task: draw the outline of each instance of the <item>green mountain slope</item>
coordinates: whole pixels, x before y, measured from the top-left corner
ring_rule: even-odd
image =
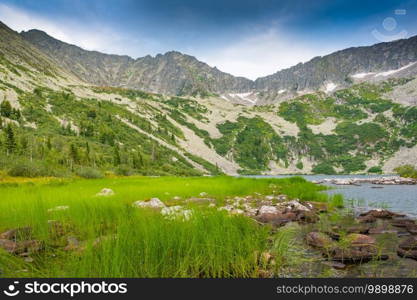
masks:
[[[404,88],[410,89],[415,78],[392,79],[373,83],[361,83],[330,93],[316,92],[289,99],[284,102],[261,106],[247,106],[234,103],[214,95],[203,98],[172,96],[114,87],[103,87],[87,83],[66,70],[53,59],[30,44],[18,34],[1,24],[0,29],[0,150],[0,171],[11,175],[34,176],[66,176],[76,174],[86,177],[100,177],[106,173],[156,175],[249,174],[315,173],[332,173],[389,172],[402,163],[417,165],[417,107],[400,104],[392,100]]]

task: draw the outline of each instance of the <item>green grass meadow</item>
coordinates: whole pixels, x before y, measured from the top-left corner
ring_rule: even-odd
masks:
[[[318,192],[325,188],[306,182],[303,178],[268,179],[221,177],[123,177],[90,180],[82,179],[55,179],[43,182],[9,183],[0,184],[0,232],[13,228],[30,226],[32,230],[31,239],[43,241],[43,250],[30,256],[34,261],[28,262],[21,257],[9,254],[0,249],[0,277],[211,277],[257,277],[260,266],[258,254],[268,249],[268,239],[270,235],[270,228],[263,226],[244,216],[232,216],[216,208],[182,203],[182,200],[172,200],[176,196],[185,199],[189,197],[198,197],[202,191],[221,205],[226,197],[277,193],[304,200],[327,201],[327,195]],[[144,200],[157,196],[168,205],[185,205],[193,209],[193,216],[187,221],[165,219],[159,212],[132,207],[133,201]],[[68,238],[78,240],[77,250],[64,251]],[[105,197],[95,196],[103,188],[111,188],[116,195]],[[69,206],[67,210],[47,211],[57,206]],[[60,225],[55,229],[54,224]]]

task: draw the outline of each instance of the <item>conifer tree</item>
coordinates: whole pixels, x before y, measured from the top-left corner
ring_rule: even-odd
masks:
[[[6,154],[9,155],[15,152],[17,146],[16,144],[15,135],[12,127],[9,123],[5,129],[6,139],[5,146],[6,144]]]
[[[12,113],[12,107],[9,101],[5,100],[0,104],[0,112],[1,116],[5,117],[10,118],[10,117]]]

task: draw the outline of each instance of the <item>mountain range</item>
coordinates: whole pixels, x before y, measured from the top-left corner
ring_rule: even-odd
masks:
[[[75,174],[85,177],[94,177],[104,173],[155,175],[252,174],[336,173],[393,172],[394,168],[405,163],[417,165],[417,37],[367,47],[351,48],[330,54],[253,81],[222,72],[191,56],[173,51],[163,54],[135,59],[129,57],[84,50],[55,39],[38,30],[17,33],[0,22],[0,153],[0,173],[24,176],[64,176]]]
[[[321,57],[317,57],[307,62],[277,72],[271,75],[259,78],[253,81],[242,77],[238,77],[228,74],[199,61],[194,57],[174,51],[161,54],[134,59],[128,56],[110,55],[94,51],[88,51],[76,46],[65,43],[54,38],[39,30],[29,30],[20,34],[23,38],[52,59],[63,68],[70,71],[76,76],[82,80],[95,85],[121,87],[172,95],[195,95],[205,96],[211,94],[221,95],[246,93],[251,94],[255,100],[268,100],[272,102],[278,99],[287,98],[297,94],[319,90],[330,91],[337,88],[345,88],[361,78],[356,75],[388,72],[404,68],[417,61],[417,36],[392,42],[380,43],[372,46],[351,48],[343,50]],[[399,75],[395,73],[379,76],[382,79]],[[415,74],[417,69],[414,65],[408,73]]]

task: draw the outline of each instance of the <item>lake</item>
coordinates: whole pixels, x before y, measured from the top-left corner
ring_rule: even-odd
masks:
[[[386,208],[399,213],[404,213],[413,218],[417,218],[417,185],[379,185],[380,188],[372,188],[373,184],[361,184],[360,186],[350,185],[343,185],[325,184],[333,188],[325,192],[329,194],[341,194],[345,197],[346,205],[352,204],[355,209],[359,211],[368,210],[374,208]],[[314,180],[319,181],[328,178],[371,178],[388,176],[390,175],[303,175],[301,176],[310,181]],[[279,176],[258,176],[261,177],[271,177],[278,178],[289,177],[292,175],[281,175]]]

